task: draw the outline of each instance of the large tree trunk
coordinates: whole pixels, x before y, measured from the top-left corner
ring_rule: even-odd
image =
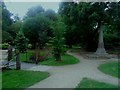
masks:
[[[95,54],[99,55],[103,55],[107,54],[105,48],[104,47],[103,34],[103,27],[101,23],[99,30],[99,38],[98,47],[95,53]]]
[[[9,62],[12,58],[12,49],[13,49],[11,45],[9,45],[8,50],[8,60]]]
[[[20,54],[18,50],[16,53],[16,69],[19,70],[21,69],[21,65],[20,58]]]

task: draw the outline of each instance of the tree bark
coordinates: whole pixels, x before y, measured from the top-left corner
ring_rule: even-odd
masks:
[[[11,44],[8,48],[8,60],[9,62],[12,58],[12,48]]]
[[[16,70],[20,70],[21,68],[20,58],[20,54],[18,50],[16,53]]]

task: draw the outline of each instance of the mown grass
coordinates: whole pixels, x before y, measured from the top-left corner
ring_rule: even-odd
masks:
[[[24,62],[24,61],[28,61],[30,56],[32,55],[33,51],[34,50],[28,50],[27,53],[21,53],[20,56],[20,60]]]
[[[99,66],[98,69],[102,72],[109,75],[120,78],[120,72],[119,74],[120,68],[120,62],[109,62],[111,63],[106,63]]]
[[[21,89],[26,88],[44,79],[48,77],[49,75],[50,74],[46,72],[32,71],[17,70],[5,70],[7,71],[3,71],[2,74],[2,88],[7,90],[7,88],[10,89],[8,88],[13,88],[11,90],[16,88],[17,89]]]
[[[118,88],[118,86],[116,86],[102,82],[97,81],[87,78],[83,78],[83,79],[78,85],[76,88],[76,89],[83,88]]]
[[[48,58],[44,61],[39,63],[43,65],[54,66],[58,66],[67,65],[79,63],[79,60],[76,58],[70,55],[66,54],[64,54],[63,56],[62,54],[61,61],[57,61],[59,62],[55,61],[55,58],[53,57]]]

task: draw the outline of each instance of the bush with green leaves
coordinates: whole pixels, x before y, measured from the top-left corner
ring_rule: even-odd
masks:
[[[0,48],[4,49],[8,49],[9,45],[8,43],[4,43],[0,45]]]
[[[22,53],[26,51],[28,46],[28,39],[25,37],[23,32],[21,31],[23,30],[20,30],[17,35],[16,39],[15,40],[15,45],[16,49],[17,49]]]
[[[56,60],[57,61],[61,61],[61,55],[64,51],[65,46],[64,43],[65,39],[64,38],[65,29],[65,25],[62,21],[62,18],[58,16],[58,19],[52,23],[51,27],[53,31],[54,36],[51,40],[51,41],[53,48],[53,53]]]

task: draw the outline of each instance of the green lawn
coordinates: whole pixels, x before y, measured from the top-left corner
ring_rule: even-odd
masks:
[[[82,88],[118,88],[118,87],[113,85],[101,82],[96,81],[91,79],[85,78],[78,84],[79,85],[75,88],[77,89]]]
[[[16,70],[5,70],[7,71],[3,71],[2,74],[2,87],[3,89],[8,88],[20,88],[20,89],[29,87],[30,86],[46,78],[49,76],[49,73],[45,72],[34,71],[30,71]]]
[[[104,73],[115,77],[119,77],[120,79],[120,74],[117,72],[120,71],[120,61],[119,63],[117,62],[109,62],[111,63],[106,63],[99,66],[98,69]]]
[[[56,62],[54,57],[49,58],[42,62],[39,63],[43,65],[56,66],[60,66],[64,65],[75,64],[79,62],[80,61],[76,58],[70,55],[66,54],[62,56],[62,61]]]
[[[33,51],[34,50],[28,50],[27,52],[27,56],[26,58],[26,53],[21,53],[20,56],[20,60],[23,61],[28,61],[30,56],[32,55]]]

